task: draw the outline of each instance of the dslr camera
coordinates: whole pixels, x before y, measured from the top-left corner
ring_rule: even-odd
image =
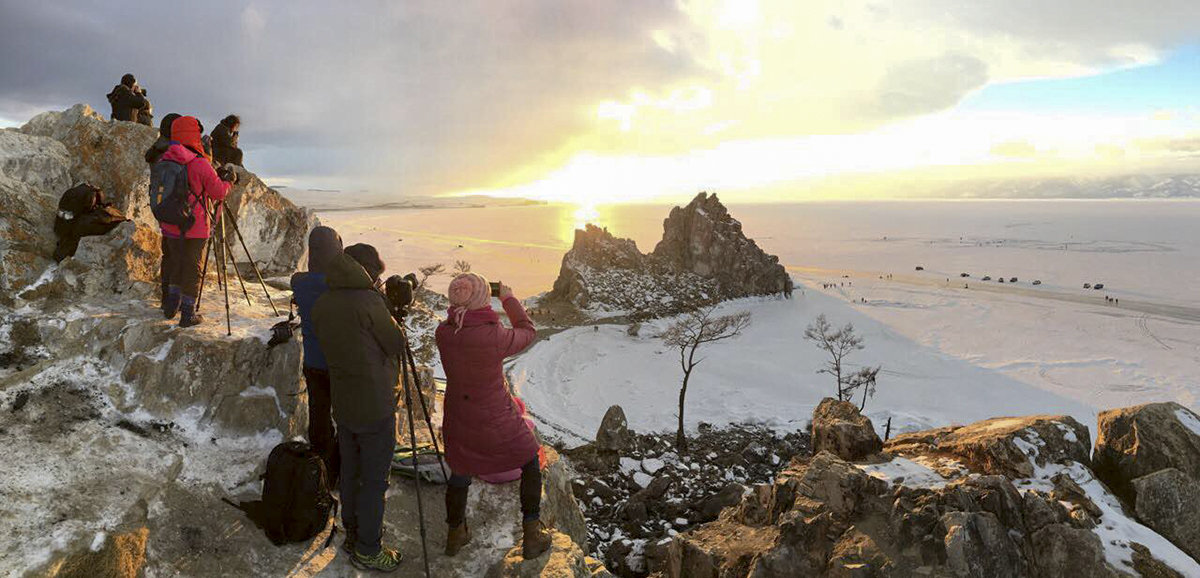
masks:
[[[408,312],[415,299],[415,293],[420,284],[415,273],[409,273],[405,275],[393,275],[384,282],[385,295],[393,316],[402,319]]]

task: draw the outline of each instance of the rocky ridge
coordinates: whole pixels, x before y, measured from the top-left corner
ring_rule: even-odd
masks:
[[[572,248],[565,256],[553,289],[547,296],[547,302],[564,304],[599,316],[624,315],[636,320],[666,316],[700,306],[738,297],[791,293],[792,282],[777,257],[767,254],[745,235],[739,222],[731,216],[715,194],[700,193],[686,207],[675,207],[664,221],[664,236],[651,254],[642,254],[632,240],[617,238],[606,230],[590,224],[576,232]]]
[[[1009,417],[903,435],[888,441],[879,453],[852,461],[817,446],[818,454],[793,460],[771,483],[755,486],[715,521],[677,535],[651,573],[655,576],[702,578],[821,576],[1049,577],[1066,576],[1200,576],[1200,562],[1193,551],[1196,509],[1178,496],[1194,496],[1197,480],[1181,472],[1189,466],[1190,453],[1172,453],[1170,458],[1155,463],[1160,469],[1133,482],[1144,511],[1138,512],[1111,492],[1091,463],[1105,455],[1118,456],[1131,465],[1138,462],[1137,448],[1113,441],[1123,437],[1100,417],[1101,434],[1092,450],[1087,428],[1067,416]],[[1177,439],[1188,444],[1200,443],[1200,428],[1189,428],[1195,414],[1177,405],[1165,409],[1151,405],[1112,411],[1138,421],[1141,436],[1188,435]],[[855,419],[828,411],[814,415],[813,431],[837,420],[842,428]]]

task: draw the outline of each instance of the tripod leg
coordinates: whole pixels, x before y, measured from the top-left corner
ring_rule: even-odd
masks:
[[[234,272],[248,305],[253,307],[253,304],[250,299],[243,279],[236,265],[236,261],[232,258],[232,249],[227,238],[223,238],[223,245],[226,254],[230,255],[230,259],[232,263]]]
[[[251,264],[259,282],[262,287],[267,298],[275,315],[279,315],[278,311],[275,306],[259,269],[256,263],[250,254],[244,240],[237,223],[231,211],[225,206],[225,212],[228,217],[236,235]]]
[[[402,360],[407,366],[413,377],[413,382],[416,386],[418,398],[427,428],[429,432],[444,480],[449,480],[450,474],[446,467],[436,434],[432,424],[429,408],[422,393],[417,375],[417,370],[414,357],[406,330],[401,321],[400,326],[403,336],[404,350],[402,354],[406,359]],[[433,397],[436,397],[436,391],[434,387]]]
[[[413,459],[414,474],[419,522],[419,530],[422,547],[424,569],[427,578],[431,576],[427,543],[425,522],[421,492],[421,478],[418,466],[416,449],[415,430],[410,385],[408,379],[408,367],[402,364],[402,376],[409,433]]]
[[[224,297],[225,313],[227,325],[227,337],[232,335],[231,327],[230,310],[228,288],[228,272],[223,261],[221,269],[224,273]],[[220,220],[221,238],[225,238],[224,224],[224,220]]]
[[[206,245],[202,270],[201,275],[201,282],[200,287],[197,293],[196,304],[197,309],[200,307],[204,286],[206,282],[206,278],[212,245],[210,243]]]

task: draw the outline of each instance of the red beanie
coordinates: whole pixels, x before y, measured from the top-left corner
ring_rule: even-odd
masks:
[[[181,116],[173,121],[171,127],[171,139],[181,144],[202,156],[208,158],[204,151],[202,140],[202,129],[199,122],[195,117],[189,116]]]

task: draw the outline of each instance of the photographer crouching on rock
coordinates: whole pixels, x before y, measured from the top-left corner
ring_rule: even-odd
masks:
[[[353,565],[361,569],[392,571],[401,563],[402,555],[398,550],[382,546],[382,525],[388,480],[395,443],[395,390],[400,374],[399,359],[404,347],[403,334],[393,318],[383,295],[376,288],[378,276],[385,269],[375,250],[347,249],[324,264],[327,289],[316,301],[312,310],[312,324],[329,372],[333,416],[336,423],[341,463],[340,483],[342,520],[347,534],[343,549],[349,553]],[[351,255],[361,252],[375,255],[375,261],[366,263],[371,272]]]
[[[494,474],[521,468],[520,499],[523,527],[522,549],[525,559],[535,558],[550,548],[551,536],[540,518],[542,482],[539,459],[539,443],[523,418],[520,404],[511,395],[504,376],[503,360],[528,348],[537,334],[532,322],[510,288],[500,283],[491,285],[479,274],[465,273],[454,278],[449,287],[450,307],[447,318],[436,330],[436,340],[447,379],[444,403],[443,430],[446,460],[452,471],[446,494],[448,532],[446,554],[454,556],[472,537],[465,519],[468,491],[472,476]],[[512,326],[506,329],[491,306],[492,295],[499,298]]]

